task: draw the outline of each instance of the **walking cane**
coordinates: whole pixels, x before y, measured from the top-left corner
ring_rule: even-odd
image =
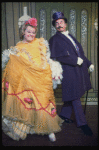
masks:
[[[84,114],[86,114],[86,107],[88,94],[88,92],[87,90],[86,97],[85,106],[84,110]]]
[[[88,94],[88,92],[87,90],[86,97],[85,106],[84,110],[84,114],[86,114],[86,107]],[[89,72],[89,76],[90,78],[90,74]]]

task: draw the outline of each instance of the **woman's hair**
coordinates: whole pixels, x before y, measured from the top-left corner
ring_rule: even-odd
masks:
[[[35,31],[37,35],[37,30],[38,30],[36,26],[33,26],[29,24],[23,24],[25,25],[21,26],[19,30],[20,40],[23,40],[24,38],[24,33],[27,27],[30,26],[36,29],[35,30]]]

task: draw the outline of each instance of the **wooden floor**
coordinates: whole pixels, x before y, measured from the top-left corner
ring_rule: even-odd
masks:
[[[93,106],[89,105],[88,107],[87,105],[86,118],[87,122],[90,127],[91,128],[93,132],[93,136],[88,136],[84,135],[80,128],[77,128],[76,126],[76,122],[75,122],[71,124],[63,123],[62,127],[62,131],[56,134],[57,141],[55,142],[50,142],[47,135],[41,136],[43,135],[31,135],[29,134],[25,140],[13,141],[15,140],[13,140],[2,132],[2,145],[5,146],[97,146],[98,144],[98,106]],[[57,107],[58,115],[61,109],[61,106],[58,105]],[[75,120],[74,114],[73,113],[71,119]]]

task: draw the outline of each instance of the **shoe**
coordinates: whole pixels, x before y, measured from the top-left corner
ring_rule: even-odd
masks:
[[[56,140],[55,134],[53,133],[52,133],[48,135],[51,142],[55,142]]]
[[[63,119],[66,123],[73,123],[74,121],[70,119],[64,117],[60,115],[59,117]]]
[[[85,135],[92,136],[93,134],[93,133],[89,126],[87,125],[82,125],[84,126],[80,126],[80,127],[84,133]]]

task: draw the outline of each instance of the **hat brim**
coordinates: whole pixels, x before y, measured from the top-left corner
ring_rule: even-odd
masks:
[[[59,19],[54,19],[52,22],[52,24],[55,28],[55,24],[56,20],[57,20]],[[64,19],[66,24],[67,22],[67,18],[63,17],[59,18],[60,19]]]

